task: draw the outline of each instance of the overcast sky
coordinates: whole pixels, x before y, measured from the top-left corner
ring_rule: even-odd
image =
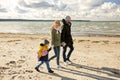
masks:
[[[84,20],[105,20],[120,21],[120,0],[0,0],[0,18],[11,19],[45,19],[43,20],[47,19],[51,20],[52,19],[61,19],[65,17],[67,15],[69,15],[73,18],[71,19]]]

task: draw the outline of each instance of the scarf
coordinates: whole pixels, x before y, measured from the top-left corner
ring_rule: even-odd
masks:
[[[55,33],[58,33],[56,34],[61,33],[61,28],[59,27],[54,29],[58,32]]]

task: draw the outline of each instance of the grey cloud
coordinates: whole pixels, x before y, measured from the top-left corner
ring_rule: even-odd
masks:
[[[0,8],[0,12],[6,12],[8,11],[4,8]]]
[[[28,5],[29,4],[26,4],[24,0],[22,0],[18,3],[21,5],[25,7],[32,8],[42,8],[53,7],[53,5],[48,3],[48,2],[43,1],[43,2],[36,3],[32,3]]]
[[[49,7],[53,7],[54,5],[48,3],[48,2],[42,1],[44,2],[34,3],[29,6],[37,8],[38,7],[48,8]]]
[[[15,8],[18,13],[27,13],[29,11],[19,8],[21,7],[16,6],[18,7]]]
[[[21,0],[19,3],[20,5],[28,8],[44,8],[42,9],[46,8],[44,9],[49,8],[50,8],[58,10],[64,10],[65,9],[67,5],[62,3],[58,4],[59,0],[54,0],[54,4],[44,1],[41,1],[37,3],[32,3],[28,5],[29,4],[26,4],[24,0]]]
[[[0,12],[7,12],[7,9],[3,8],[2,7],[0,4]]]
[[[67,8],[67,4],[63,3],[65,1],[58,0],[54,0],[54,7],[60,9],[58,10],[63,10]]]
[[[26,7],[30,7],[30,5],[26,4],[27,3],[23,0],[20,0],[19,3],[19,5]]]

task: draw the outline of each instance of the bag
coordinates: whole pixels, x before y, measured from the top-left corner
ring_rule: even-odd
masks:
[[[48,53],[48,51],[46,50],[42,50],[42,56],[46,56]]]

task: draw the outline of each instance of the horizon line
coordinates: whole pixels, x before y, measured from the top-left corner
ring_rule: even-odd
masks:
[[[42,19],[0,19],[0,21],[54,21],[56,19],[50,19],[52,20],[47,19],[49,20],[45,19],[46,20]],[[98,22],[96,21],[100,22],[104,22],[102,21],[108,22],[112,22],[110,21],[115,22],[120,22],[120,21],[115,20],[117,21],[113,20],[108,21],[110,20],[81,20],[75,19],[77,20],[73,19],[72,21],[80,21],[93,22]]]

